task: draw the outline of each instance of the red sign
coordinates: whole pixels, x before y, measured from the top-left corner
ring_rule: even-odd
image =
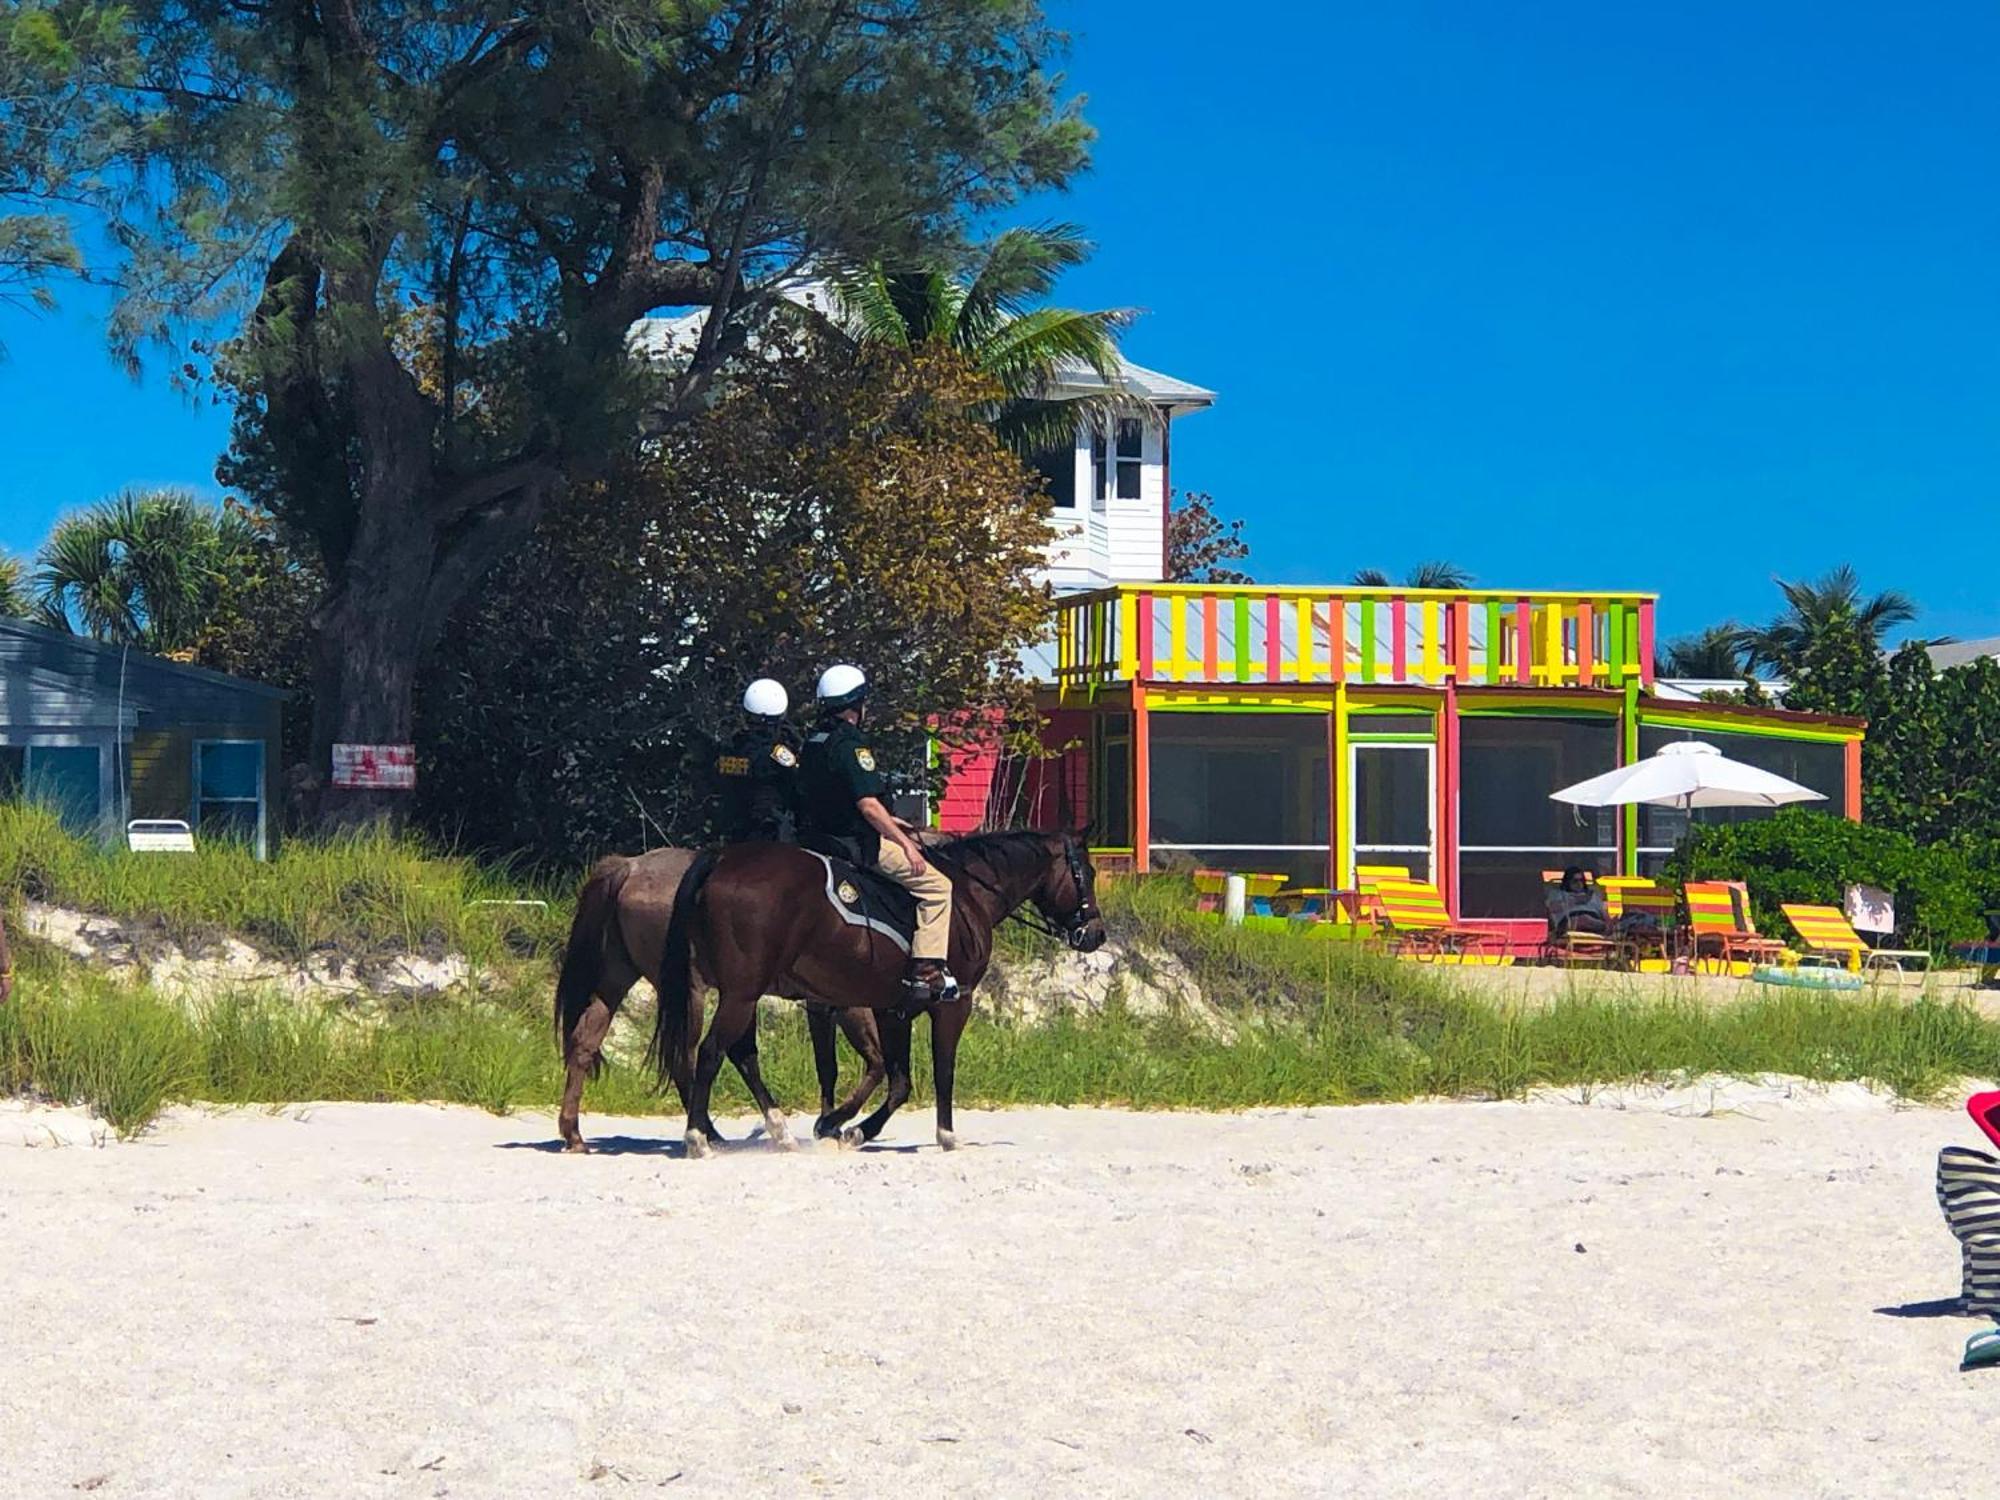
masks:
[[[414,747],[410,745],[377,746],[337,744],[333,746],[332,785],[337,788],[407,790],[414,789],[416,782]]]

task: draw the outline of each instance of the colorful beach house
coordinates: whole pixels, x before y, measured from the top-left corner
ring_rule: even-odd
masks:
[[[1686,813],[1665,809],[1580,810],[1550,801],[1550,792],[1692,737],[1824,793],[1829,810],[1859,818],[1861,722],[1713,700],[1655,676],[1655,595],[1630,589],[1563,591],[1189,584],[1162,582],[1172,422],[1212,401],[1208,392],[1150,373],[1152,414],[1111,431],[1081,431],[1068,470],[1074,489],[1055,492],[1062,533],[1050,557],[1058,601],[1053,644],[1040,666],[1048,761],[964,757],[938,810],[946,829],[1022,820],[1089,828],[1099,865],[1142,872],[1200,868],[1282,873],[1298,885],[1350,889],[1358,866],[1395,865],[1438,884],[1453,918],[1494,928],[1527,945],[1544,933],[1544,872],[1579,865],[1604,874],[1654,872],[1684,832]],[[1762,814],[1697,811],[1700,820]]]

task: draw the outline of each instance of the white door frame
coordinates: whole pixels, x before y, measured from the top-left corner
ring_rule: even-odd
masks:
[[[1379,856],[1421,853],[1426,855],[1429,881],[1435,884],[1439,878],[1437,843],[1438,831],[1436,769],[1436,741],[1411,741],[1407,742],[1381,741],[1350,743],[1346,790],[1349,834],[1348,867],[1351,871],[1363,863],[1376,864],[1395,862]],[[1400,753],[1420,753],[1424,756],[1426,795],[1424,801],[1428,839],[1427,844],[1381,845],[1361,843],[1358,812],[1359,774],[1357,770],[1361,753],[1377,751]],[[1364,850],[1370,858],[1361,858]]]

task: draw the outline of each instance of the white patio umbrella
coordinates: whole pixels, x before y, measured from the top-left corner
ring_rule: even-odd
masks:
[[[1599,807],[1640,803],[1688,810],[1709,807],[1773,807],[1809,800],[1824,800],[1824,795],[1773,773],[1727,758],[1714,745],[1690,741],[1670,743],[1650,758],[1610,771],[1550,794],[1552,800],[1580,806]]]

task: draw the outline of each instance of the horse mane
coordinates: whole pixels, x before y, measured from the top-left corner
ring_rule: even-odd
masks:
[[[962,872],[968,859],[979,858],[1011,874],[1016,866],[1032,865],[1036,869],[1043,867],[1048,859],[1049,840],[1061,837],[1059,831],[1015,829],[973,833],[954,837],[933,846],[926,853],[943,859]]]

